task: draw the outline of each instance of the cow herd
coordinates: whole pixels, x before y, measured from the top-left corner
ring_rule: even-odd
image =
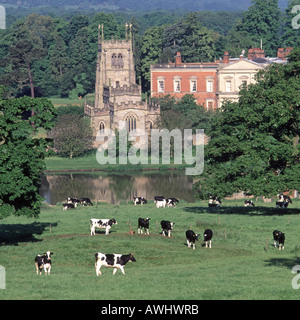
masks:
[[[98,276],[102,274],[100,270],[102,266],[114,268],[113,273],[114,275],[119,268],[124,275],[125,274],[124,267],[129,261],[136,262],[136,260],[131,253],[127,255],[115,254],[106,254],[99,252],[95,254],[95,265],[96,275]],[[51,267],[51,256],[53,252],[48,251],[43,254],[35,256],[35,261],[36,273],[41,274],[43,269],[46,275],[50,275]],[[116,219],[102,219],[92,218],[90,221],[90,233],[93,237],[96,233],[95,228],[105,229],[105,235],[109,235],[109,231],[113,225],[118,225]],[[85,206],[94,205],[89,198],[84,198],[78,199],[68,197],[65,203],[63,203],[63,210],[66,210],[76,208],[78,204]],[[166,198],[162,196],[154,196],[154,202],[157,208],[171,207],[175,207],[179,200],[175,198]],[[138,218],[138,234],[150,235],[149,226],[151,218]],[[285,234],[278,230],[274,230],[273,233],[274,247],[278,246],[279,250],[284,250]],[[195,251],[195,242],[199,240],[199,235],[192,230],[187,230],[185,234],[186,238],[187,247],[191,248],[191,245]],[[175,223],[169,221],[163,220],[160,222],[163,236],[171,237],[171,232],[173,229]],[[212,243],[213,231],[210,229],[205,229],[203,235],[203,239],[206,248],[212,248]],[[290,197],[280,194],[279,200],[276,203],[276,207],[281,207],[286,208],[291,201]],[[220,197],[211,197],[209,201],[209,207],[219,207],[221,203]],[[147,200],[143,197],[134,197],[133,200],[134,205],[138,204],[142,205],[147,203]],[[244,205],[247,206],[255,206],[252,200],[245,200]]]

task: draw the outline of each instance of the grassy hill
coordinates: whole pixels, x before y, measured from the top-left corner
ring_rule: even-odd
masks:
[[[52,207],[44,206],[38,220],[22,217],[10,217],[1,221],[0,230],[0,250],[1,264],[6,270],[6,290],[0,290],[0,300],[36,300],[57,299],[68,300],[72,299],[93,300],[165,300],[254,299],[298,299],[298,293],[290,286],[294,276],[291,272],[293,266],[300,264],[299,255],[300,251],[299,238],[300,218],[299,201],[294,201],[290,209],[274,209],[274,203],[259,204],[254,208],[243,208],[242,202],[226,201],[221,208],[208,208],[206,202],[189,203],[181,203],[175,208],[156,208],[150,200],[144,207],[128,204],[120,205],[96,204],[92,207],[79,207],[72,211],[63,211],[61,205]],[[102,268],[102,276],[96,277],[94,265],[96,252],[111,253],[133,254],[137,261],[126,265],[124,276],[119,270],[113,277],[111,268]],[[48,250],[53,251],[51,276],[47,276],[35,274],[34,257]],[[113,226],[109,235],[98,229],[96,236],[90,236],[89,218],[117,218],[118,225]],[[273,247],[272,232],[276,228],[286,233],[285,251],[281,251]],[[140,217],[150,217],[150,236],[137,235],[137,220]],[[196,243],[196,251],[186,246],[185,232],[188,228],[200,233],[200,241]],[[171,239],[161,236],[160,221],[163,219],[173,221],[175,225]],[[214,233],[211,249],[203,247],[202,235],[205,228],[211,228]],[[127,234],[131,229],[136,231],[134,235]]]

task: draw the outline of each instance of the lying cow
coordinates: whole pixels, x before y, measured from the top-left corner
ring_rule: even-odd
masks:
[[[276,208],[287,208],[288,206],[288,205],[292,203],[292,201],[290,197],[282,194],[279,194],[278,199],[278,201],[276,201]]]
[[[109,231],[112,226],[112,225],[117,224],[117,221],[114,219],[96,219],[92,218],[94,219],[90,219],[90,225],[91,235],[95,235],[95,228],[104,228],[105,230],[105,234],[108,235],[109,233]]]
[[[207,249],[208,245],[210,249],[211,247],[211,241],[213,234],[212,230],[210,229],[206,229],[204,232],[203,236],[204,236],[205,246]]]
[[[143,234],[143,230],[144,228],[145,234],[149,235],[149,222],[150,218],[139,218],[138,221],[138,234]]]
[[[81,205],[86,206],[93,206],[93,204],[89,198],[81,198]]]
[[[190,249],[192,243],[193,247],[193,250],[195,250],[195,243],[196,239],[198,242],[198,234],[195,234],[195,232],[191,230],[187,230],[186,233],[187,244]]]
[[[171,235],[171,230],[172,230],[175,223],[168,221],[162,220],[161,222],[162,232],[162,233],[165,237],[165,232],[169,233],[168,234],[168,237],[172,236]]]
[[[143,197],[133,197],[133,201],[134,205],[139,204],[141,204],[142,205],[147,203],[147,200]]]
[[[285,234],[280,231],[276,230],[273,231],[274,246],[276,249],[276,245],[278,245],[279,250],[284,250]]]
[[[42,255],[37,255],[35,258],[36,273],[41,275],[42,271],[42,269],[44,269],[45,275],[50,275],[51,267],[51,255],[54,253],[52,252],[48,251]]]
[[[119,268],[125,276],[125,273],[124,268],[128,261],[137,262],[131,253],[127,255],[115,254],[104,254],[99,252],[95,254],[95,264],[96,274],[97,276],[102,275],[102,274],[100,270],[102,266],[114,268],[113,272],[113,276],[116,272]]]
[[[252,200],[245,200],[244,203],[245,208],[246,207],[250,206],[255,207],[255,205]]]
[[[63,210],[68,210],[73,209],[77,207],[77,203],[63,203]]]

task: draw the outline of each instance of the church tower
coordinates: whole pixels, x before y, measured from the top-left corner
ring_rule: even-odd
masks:
[[[104,40],[104,29],[102,25],[98,27],[98,47],[96,69],[95,94],[95,98],[94,102],[85,100],[85,115],[91,117],[91,123],[95,134],[106,129],[118,129],[119,121],[125,121],[126,125],[127,131],[132,131],[138,129],[146,130],[153,127],[156,120],[160,113],[160,109],[158,106],[150,105],[143,101],[141,95],[141,85],[136,84],[136,77],[133,52],[133,39],[131,25],[125,24],[125,39],[118,39]]]

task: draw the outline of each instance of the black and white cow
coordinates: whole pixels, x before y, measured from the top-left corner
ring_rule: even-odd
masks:
[[[91,235],[95,235],[95,228],[104,228],[105,230],[105,234],[108,235],[109,233],[110,228],[115,224],[118,224],[116,220],[114,219],[98,219],[92,218],[94,219],[90,219],[90,227]]]
[[[171,230],[172,230],[175,223],[168,221],[162,220],[161,222],[162,232],[162,233],[165,237],[165,232],[167,232],[169,238],[171,235]]]
[[[133,197],[133,201],[134,205],[139,204],[141,204],[142,205],[147,203],[147,200],[143,197]]]
[[[41,255],[37,255],[35,258],[36,273],[42,273],[42,269],[44,269],[45,275],[50,275],[51,267],[51,256],[53,253],[54,252],[47,251],[47,252]]]
[[[116,272],[118,268],[121,270],[124,275],[125,273],[124,268],[128,261],[136,262],[136,260],[131,253],[127,255],[115,254],[104,254],[99,252],[95,254],[95,264],[96,274],[97,276],[102,275],[101,271],[100,270],[102,266],[114,268],[113,272],[113,276]]]
[[[187,230],[186,232],[187,246],[190,247],[191,247],[192,244],[193,246],[193,250],[195,250],[195,243],[196,239],[198,242],[198,234],[195,234],[195,232],[191,230]]]
[[[93,204],[90,199],[91,198],[81,198],[81,205],[86,206],[93,206]]]
[[[161,208],[165,208],[165,207],[167,203],[167,201],[165,197],[163,196],[154,196],[154,203],[156,203],[156,207],[158,208],[163,207]]]
[[[289,196],[283,195],[282,193],[278,195],[278,201],[276,201],[276,208],[287,208],[289,204],[293,203],[292,202],[291,198]]]
[[[213,234],[212,230],[210,229],[206,229],[204,232],[203,237],[204,235],[205,247],[207,247],[211,248],[211,241]]]
[[[171,206],[176,207],[176,203],[179,203],[179,200],[175,198],[167,198],[166,201],[167,206],[169,207]]]
[[[285,234],[282,232],[278,230],[274,230],[273,233],[274,245],[275,249],[277,244],[279,248],[279,250],[284,250]]]
[[[244,203],[245,208],[246,207],[251,206],[255,207],[255,205],[252,200],[245,200]]]
[[[70,197],[67,197],[66,203],[71,204],[77,204],[77,205],[81,203],[81,201],[79,199]]]
[[[216,196],[210,196],[208,206],[211,207],[220,207],[221,203],[222,203],[220,197]]]
[[[145,234],[149,235],[149,222],[150,218],[139,218],[138,221],[138,234],[143,234],[143,228],[145,232]]]
[[[63,210],[68,210],[73,209],[77,207],[77,203],[63,203]]]

